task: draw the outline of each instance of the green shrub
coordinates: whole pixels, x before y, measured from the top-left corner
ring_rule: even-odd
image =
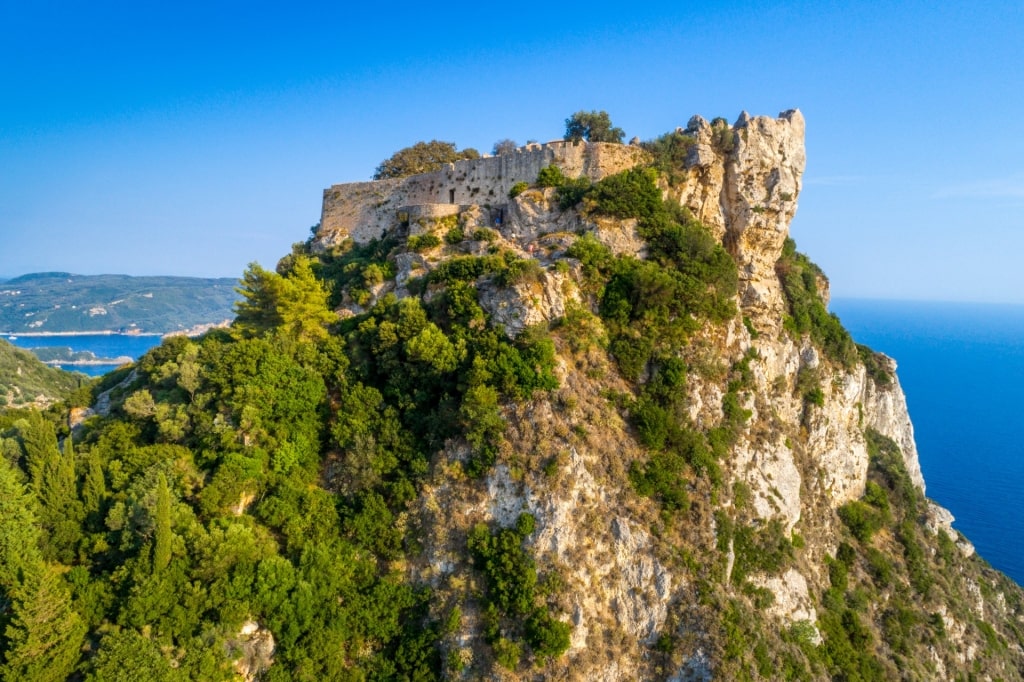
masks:
[[[491,243],[495,242],[499,236],[496,231],[488,228],[477,228],[473,233],[471,237],[473,241],[479,241]]]
[[[556,197],[560,210],[565,211],[578,205],[588,193],[592,187],[591,180],[584,176],[575,179],[567,180],[556,189]]]
[[[425,234],[423,235],[415,235],[408,238],[408,248],[413,251],[420,252],[439,246],[442,240],[434,234]]]
[[[346,290],[355,301],[368,300],[368,288],[387,279],[393,278],[397,271],[394,263],[389,259],[389,255],[398,244],[396,240],[389,238],[382,240],[372,240],[366,244],[357,246],[349,244],[349,248],[340,254],[322,256],[319,262],[313,264],[313,269],[319,279],[326,283],[329,293],[329,304],[334,307],[339,306]]]
[[[878,387],[886,387],[891,385],[894,380],[894,376],[890,373],[889,366],[883,354],[877,353],[867,346],[860,344],[856,345],[859,357],[865,366],[868,375]]]
[[[542,664],[549,658],[556,658],[568,650],[571,643],[571,625],[551,617],[545,609],[537,608],[526,621],[525,632],[527,642],[533,650]]]
[[[493,645],[495,659],[499,665],[509,670],[515,670],[518,666],[522,656],[521,647],[516,643],[510,640],[503,638],[499,638]]]
[[[829,313],[817,290],[817,278],[825,278],[820,269],[803,254],[796,251],[796,244],[790,237],[784,243],[783,252],[776,264],[776,271],[782,283],[790,313],[784,321],[784,326],[789,333],[795,336],[806,334],[820,347],[826,356],[848,368],[852,368],[860,356],[852,339],[835,314]]]
[[[869,543],[872,537],[883,525],[884,518],[881,512],[861,500],[852,500],[838,509],[838,515],[854,536],[862,543]]]
[[[736,585],[743,585],[751,573],[762,572],[770,574],[777,574],[790,563],[794,555],[792,544],[780,520],[774,519],[758,527],[740,524],[733,528],[732,535],[735,558],[731,582]]]
[[[485,575],[487,586],[485,601],[485,639],[493,644],[496,659],[506,668],[513,669],[517,666],[521,656],[520,646],[509,637],[521,631],[525,640],[541,662],[548,658],[556,657],[567,651],[570,641],[571,627],[551,616],[545,608],[538,606],[538,577],[533,559],[523,546],[524,540],[535,531],[535,518],[523,512],[518,518],[514,527],[491,531],[486,524],[479,524],[471,530],[468,540],[468,547],[475,565]]]
[[[456,225],[448,230],[444,239],[446,243],[454,245],[462,242],[466,237],[464,229],[461,225]]]
[[[718,150],[723,153],[730,153],[735,147],[736,134],[729,125],[726,119],[721,117],[716,117],[711,121],[712,130],[712,145]]]
[[[593,201],[593,210],[599,214],[621,219],[636,218],[641,221],[649,220],[666,211],[661,193],[655,182],[656,174],[653,170],[636,168],[603,178],[594,185],[588,196]]]
[[[521,194],[529,188],[529,183],[524,181],[520,181],[513,184],[508,194],[509,198],[512,199],[516,197]]]
[[[695,138],[679,131],[674,131],[665,134],[653,140],[644,142],[640,145],[652,155],[651,167],[667,178],[670,184],[674,184],[684,177],[686,161],[690,151],[696,143]]]
[[[555,165],[550,165],[541,169],[538,174],[536,184],[541,187],[559,187],[566,183],[567,178],[559,167]]]

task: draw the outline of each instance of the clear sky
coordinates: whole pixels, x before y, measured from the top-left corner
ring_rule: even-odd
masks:
[[[836,296],[1024,302],[1024,133],[1024,2],[773,2],[461,3],[305,3],[217,2],[0,1],[0,277],[45,270],[213,276],[238,276],[250,260],[270,267],[319,220],[321,190],[333,183],[368,179],[379,162],[401,147],[432,137],[488,151],[497,139],[559,139],[567,116],[580,109],[605,109],[629,137],[648,139],[685,123],[693,113],[735,119],[741,111],[772,115],[797,106],[806,116],[808,165],[793,233],[800,247],[827,270]]]

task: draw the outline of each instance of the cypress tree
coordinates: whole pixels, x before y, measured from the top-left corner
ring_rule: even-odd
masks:
[[[40,415],[33,413],[27,423],[19,429],[31,481],[31,487],[39,503],[40,520],[45,530],[44,555],[48,558],[70,563],[74,556],[74,550],[81,537],[81,525],[84,519],[84,509],[77,495],[75,465],[73,449],[69,439],[66,444],[66,455],[61,455],[54,426]]]
[[[102,522],[103,503],[107,496],[106,483],[101,461],[98,455],[94,453],[89,453],[86,464],[85,479],[83,483],[81,497],[84,507],[84,511],[88,516],[92,528],[97,526]]]
[[[74,671],[78,661],[86,629],[79,615],[73,610],[69,591],[59,569],[47,564],[37,564],[26,575],[23,583],[9,593],[12,597],[11,620],[5,631],[7,639],[4,665],[0,667],[0,679],[15,680],[31,680],[35,682],[65,681]]]
[[[17,471],[5,461],[0,461],[0,591],[8,600],[6,623],[0,647],[4,662],[0,667],[0,680],[64,680],[73,672],[77,663],[86,628],[80,617],[72,608],[69,590],[59,570],[45,563],[39,551],[40,530],[34,514],[34,501],[21,482]]]
[[[164,570],[170,562],[172,537],[171,522],[171,503],[169,487],[165,475],[160,472],[157,484],[157,496],[155,516],[155,537],[153,555],[153,571],[155,575]]]

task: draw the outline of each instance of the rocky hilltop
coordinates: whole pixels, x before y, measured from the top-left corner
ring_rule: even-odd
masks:
[[[558,341],[558,389],[525,405],[506,406],[507,436],[497,463],[481,483],[459,483],[452,471],[466,456],[466,444],[455,439],[442,450],[413,513],[425,536],[424,554],[410,564],[411,575],[455,603],[474,605],[477,567],[466,558],[465,538],[478,523],[507,529],[526,511],[537,525],[526,539],[540,566],[559,577],[559,605],[573,632],[566,657],[549,663],[544,677],[579,679],[781,679],[780,662],[799,657],[810,676],[859,679],[829,657],[798,650],[804,638],[820,651],[846,647],[870,651],[864,679],[953,679],[980,672],[986,680],[1021,676],[1020,590],[973,558],[971,544],[950,526],[951,515],[927,499],[906,404],[892,360],[861,347],[851,357],[822,332],[792,324],[800,302],[787,295],[787,278],[801,280],[800,291],[828,304],[827,278],[804,257],[787,250],[788,226],[796,210],[805,163],[804,117],[794,109],[775,118],[742,114],[731,127],[696,116],[674,133],[686,148],[682,163],[655,180],[663,198],[703,225],[735,261],[738,275],[735,315],[719,324],[705,324],[674,351],[687,362],[682,417],[707,434],[731,420],[737,407],[745,416],[711,481],[688,481],[689,510],[669,517],[653,497],[637,497],[636,474],[651,455],[629,404],[659,372],[649,362],[632,382],[611,353]],[[409,287],[465,254],[509,253],[537,264],[534,274],[522,281],[498,284],[484,276],[476,282],[487,319],[514,337],[535,326],[557,326],[580,310],[601,314],[603,292],[587,283],[587,264],[571,246],[582,238],[593,239],[619,258],[651,258],[637,217],[610,216],[586,202],[567,209],[557,187],[537,187],[537,175],[549,164],[596,182],[655,160],[650,147],[559,142],[519,149],[514,155],[458,162],[439,172],[398,180],[335,186],[325,191],[322,227],[311,243],[316,252],[394,238],[395,277],[375,284],[359,299],[344,297],[342,314],[358,316],[387,295],[432,297]],[[480,612],[463,607],[464,624],[448,639],[473,674],[495,674],[482,641]],[[896,480],[904,498],[873,506],[869,500]],[[857,515],[886,517],[869,535]],[[521,180],[532,187],[508,199],[510,189]],[[770,551],[781,551],[785,559],[758,564]],[[922,590],[924,566],[935,575]]]
[[[251,265],[242,278],[233,326],[195,338],[174,337],[92,387],[95,414],[71,428],[59,411],[0,419],[0,679],[293,680],[1024,680],[1024,593],[976,555],[947,512],[926,499],[909,415],[892,360],[856,344],[828,308],[828,279],[788,238],[805,164],[803,116],[792,110],[776,118],[740,116],[736,123],[698,118],[649,142],[626,145],[560,141],[450,165],[430,174],[328,188],[320,230],[269,271]]]

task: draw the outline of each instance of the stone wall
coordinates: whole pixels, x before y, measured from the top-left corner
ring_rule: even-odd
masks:
[[[631,168],[646,159],[646,153],[640,147],[617,144],[556,141],[529,145],[509,154],[457,162],[435,172],[397,179],[334,185],[324,191],[321,225],[314,244],[322,249],[338,244],[351,237],[357,244],[381,237],[398,223],[398,213],[414,206],[427,204],[474,205],[500,205],[508,202],[508,192],[515,183],[522,181],[533,183],[541,169],[550,165],[558,165],[568,177],[586,176],[594,180]]]

